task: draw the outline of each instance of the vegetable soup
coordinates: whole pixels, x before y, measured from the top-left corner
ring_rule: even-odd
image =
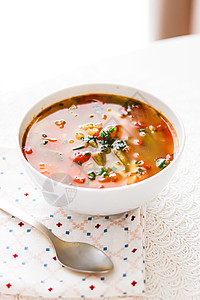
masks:
[[[107,94],[90,94],[70,98],[56,103],[41,111],[32,121],[27,128],[24,134],[22,144],[22,150],[25,157],[30,164],[41,173],[56,180],[63,173],[64,183],[81,187],[100,188],[116,187],[133,184],[148,178],[161,171],[170,164],[174,156],[174,140],[176,136],[175,130],[168,120],[161,113],[147,104],[138,100],[122,96]]]

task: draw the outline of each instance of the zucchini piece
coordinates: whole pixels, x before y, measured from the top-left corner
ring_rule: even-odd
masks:
[[[98,145],[96,141],[92,140],[90,140],[88,144],[94,148],[98,148]]]
[[[96,153],[94,153],[92,157],[93,159],[96,163],[97,164],[100,166],[104,166],[106,162],[106,159],[105,154],[98,152]]]
[[[116,156],[122,163],[125,167],[126,172],[130,171],[129,170],[129,168],[130,164],[127,156],[125,152],[120,150],[114,149],[114,153]]]

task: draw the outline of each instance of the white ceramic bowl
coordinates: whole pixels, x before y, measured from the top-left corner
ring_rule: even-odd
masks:
[[[42,191],[45,199],[54,206],[63,206],[76,212],[91,215],[103,215],[116,214],[131,210],[138,207],[157,196],[157,195],[164,187],[168,182],[176,170],[184,148],[185,134],[182,123],[175,113],[164,103],[155,97],[145,92],[132,87],[112,84],[95,84],[89,84],[70,87],[52,94],[41,100],[29,110],[22,120],[19,132],[19,141],[20,155],[24,166],[27,172]],[[48,178],[40,173],[30,165],[24,157],[21,150],[22,138],[25,130],[35,115],[36,115],[43,109],[55,103],[73,96],[88,94],[92,93],[105,93],[132,97],[147,103],[163,113],[174,127],[178,138],[176,142],[176,154],[174,160],[165,169],[153,176],[143,181],[130,185],[120,187],[101,189],[74,187],[68,185]]]

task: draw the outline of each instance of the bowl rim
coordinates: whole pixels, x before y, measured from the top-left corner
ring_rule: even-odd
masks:
[[[141,185],[155,180],[159,177],[163,175],[170,170],[183,153],[186,138],[185,129],[182,121],[178,114],[166,103],[150,93],[140,89],[136,88],[133,86],[121,84],[111,83],[107,83],[98,82],[96,83],[88,83],[72,85],[62,89],[53,92],[43,97],[30,107],[22,118],[19,125],[18,130],[17,148],[20,156],[31,171],[40,176],[46,180],[48,179],[57,185],[59,185],[64,188],[69,188],[73,189],[73,188],[83,192],[89,191],[90,192],[101,191],[101,193],[105,193],[111,191],[123,190],[132,189]],[[75,89],[80,88],[89,87],[92,86],[100,86],[115,87],[122,88],[133,89],[155,99],[167,108],[171,112],[173,113],[179,124],[181,131],[182,135],[181,144],[180,142],[177,154],[170,164],[165,168],[159,172],[150,177],[138,182],[129,185],[125,185],[121,186],[102,189],[86,187],[81,187],[79,186],[66,184],[55,180],[42,174],[29,163],[24,156],[21,148],[20,141],[20,131],[23,123],[26,117],[33,109],[36,106],[47,98],[50,98],[56,96],[56,94],[64,92],[71,89]],[[52,102],[55,103],[62,101],[60,100],[56,101]],[[102,94],[104,92],[98,92]],[[80,94],[84,96],[84,93]],[[90,92],[93,93],[95,92]],[[69,98],[64,98],[67,99]],[[143,100],[138,100],[141,101]],[[179,138],[178,141],[179,143]]]

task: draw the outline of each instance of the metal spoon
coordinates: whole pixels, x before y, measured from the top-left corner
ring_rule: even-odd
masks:
[[[5,201],[1,200],[0,203],[0,208],[4,211],[10,214],[31,225],[36,228],[48,237],[52,243],[55,249],[57,258],[62,265],[72,270],[81,272],[94,273],[104,273],[113,270],[113,264],[109,257],[102,251],[94,246],[87,243],[79,242],[67,242],[62,240],[54,235],[49,229],[26,213],[18,208],[12,205]]]

